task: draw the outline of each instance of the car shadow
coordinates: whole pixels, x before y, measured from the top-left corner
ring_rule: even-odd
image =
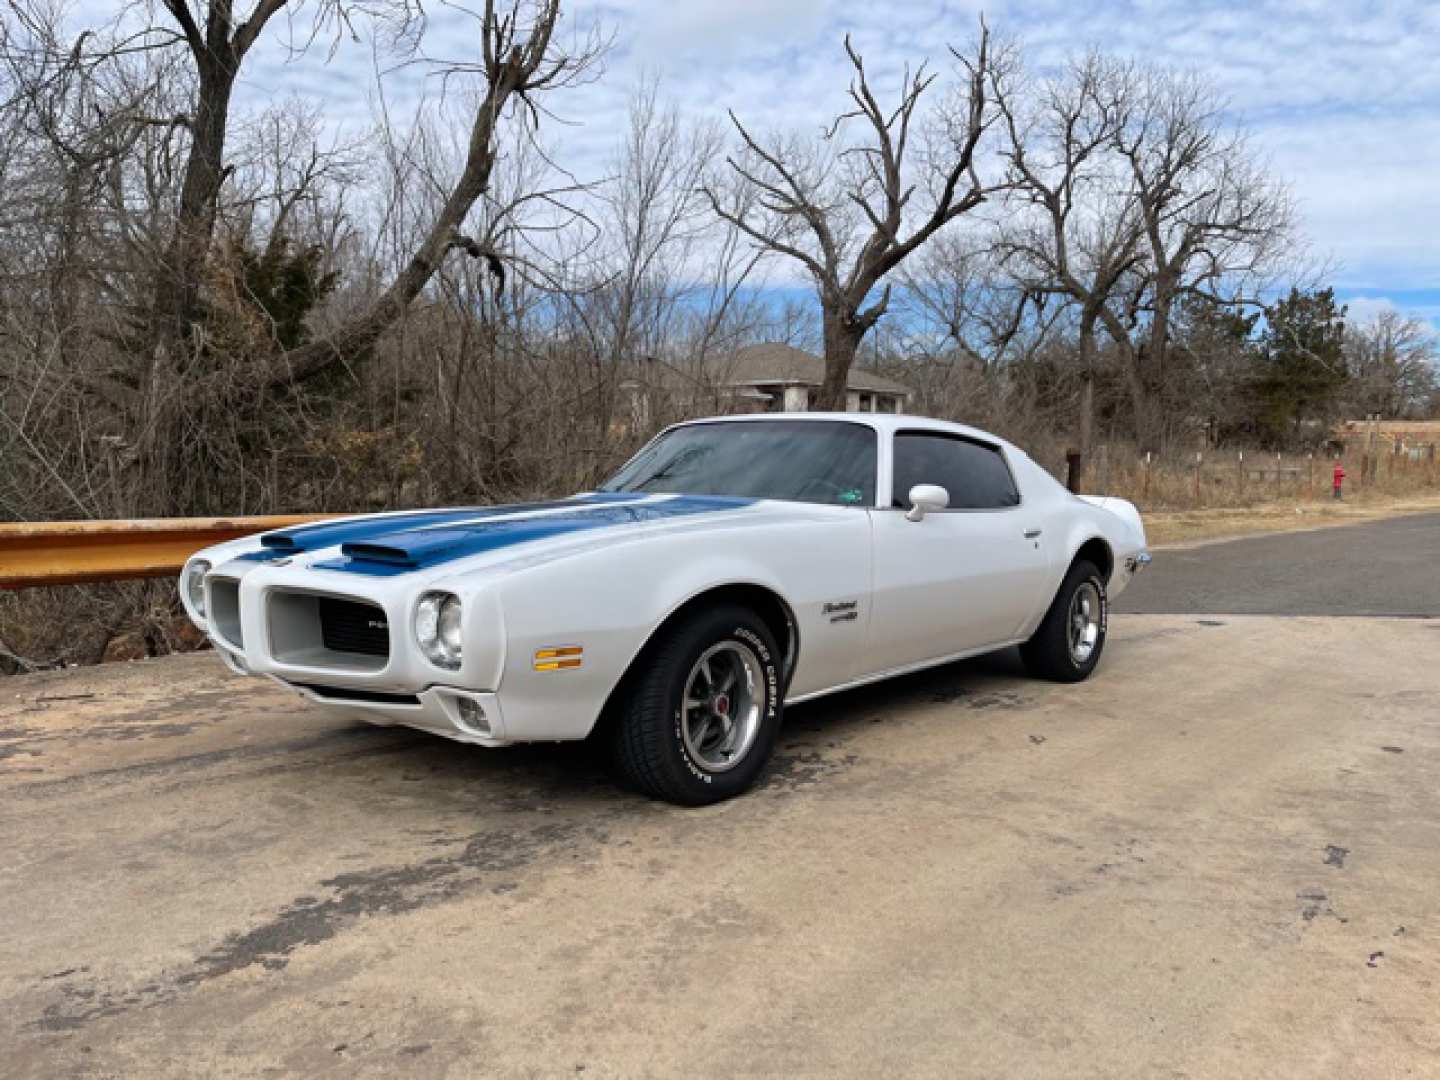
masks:
[[[602,738],[576,743],[536,743],[486,750],[401,728],[375,728],[359,723],[345,730],[367,740],[385,760],[386,783],[410,787],[411,797],[453,800],[459,796],[498,811],[604,807],[611,810],[665,806],[625,787],[609,763]],[[760,792],[807,786],[864,756],[866,733],[875,724],[904,723],[913,708],[935,704],[959,705],[974,709],[1015,708],[1024,698],[1015,683],[1025,675],[1016,650],[1009,649],[844,691],[787,708],[774,757],[756,785]]]

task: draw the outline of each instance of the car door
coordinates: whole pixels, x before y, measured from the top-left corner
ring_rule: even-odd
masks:
[[[899,430],[893,435],[891,508],[873,511],[873,588],[867,663],[872,673],[1014,641],[1035,610],[1037,593],[1047,578],[1047,558],[1038,521],[1031,521],[1002,448],[985,440],[928,430]],[[919,522],[907,519],[910,489],[917,484],[935,484],[947,489],[948,509],[926,513]]]

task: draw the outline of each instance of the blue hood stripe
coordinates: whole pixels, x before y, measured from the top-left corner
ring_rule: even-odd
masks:
[[[439,528],[405,529],[342,544],[341,557],[315,563],[313,567],[379,576],[391,576],[505,548],[583,531],[664,520],[672,518],[745,508],[756,500],[741,498],[684,496],[628,506],[612,498],[604,498],[592,509],[532,518],[485,520]]]
[[[599,505],[639,500],[650,496],[627,493],[598,493],[573,499],[482,507],[414,512],[329,523],[324,522],[263,534],[260,539],[263,549],[237,557],[249,561],[262,561],[277,557],[290,556],[403,531],[456,522],[466,522],[576,506]]]

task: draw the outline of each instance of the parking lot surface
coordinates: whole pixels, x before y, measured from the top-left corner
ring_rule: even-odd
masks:
[[[952,666],[791,710],[776,762],[758,793],[711,809],[681,810],[618,791],[579,747],[538,747],[486,752],[410,732],[326,719],[272,685],[233,678],[206,655],[7,680],[0,692],[0,1033],[7,1076],[532,1076],[1341,1077],[1440,1074],[1440,620],[1119,615],[1097,677],[1074,687],[1028,681],[1009,656]]]

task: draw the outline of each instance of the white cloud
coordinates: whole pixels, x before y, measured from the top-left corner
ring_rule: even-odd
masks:
[[[1266,123],[1257,131],[1257,143],[1268,152],[1276,170],[1291,181],[1316,247],[1339,261],[1337,283],[1351,287],[1382,288],[1393,286],[1440,288],[1440,198],[1433,178],[1440,172],[1440,113],[1439,109],[1333,115]]]
[[[627,20],[633,27],[634,58],[649,64],[664,64],[682,55],[691,63],[697,55],[713,57],[718,53],[735,52],[784,43],[807,44],[824,26],[825,4],[820,0],[688,0],[678,3],[635,4]]]
[[[1356,297],[1343,301],[1347,311],[1346,317],[1348,325],[1355,326],[1362,325],[1370,322],[1383,313],[1398,311],[1398,305],[1388,297]]]

